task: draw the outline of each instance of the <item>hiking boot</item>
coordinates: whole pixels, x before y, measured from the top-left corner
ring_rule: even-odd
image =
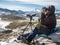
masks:
[[[24,37],[20,36],[16,39],[19,40],[24,39],[22,38]]]
[[[25,38],[27,37],[20,36],[16,39],[19,40],[21,40],[22,44],[23,43],[29,44],[30,42]]]
[[[24,36],[22,40],[23,42],[24,43],[29,44],[29,43],[25,37]]]

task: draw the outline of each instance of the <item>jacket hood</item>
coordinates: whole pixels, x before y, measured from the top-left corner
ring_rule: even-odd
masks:
[[[51,13],[53,14],[55,11],[55,6],[51,5],[48,7],[48,8]]]

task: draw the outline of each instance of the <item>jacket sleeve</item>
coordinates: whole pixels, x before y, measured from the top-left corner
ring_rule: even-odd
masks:
[[[45,15],[43,14],[41,14],[40,19],[41,24],[44,24],[46,19],[45,20]]]
[[[48,25],[49,25],[53,22],[53,18],[51,17],[47,17],[49,18],[44,18],[43,20],[43,24]],[[52,20],[51,21],[51,19],[52,19]]]
[[[41,16],[42,20],[41,18],[41,23],[45,25],[49,25],[53,23],[54,23],[55,19],[54,16],[50,16],[46,18],[42,18]]]

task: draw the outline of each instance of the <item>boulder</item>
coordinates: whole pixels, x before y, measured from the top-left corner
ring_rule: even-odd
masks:
[[[13,30],[8,30],[0,28],[0,34],[9,33],[13,32],[11,31]]]

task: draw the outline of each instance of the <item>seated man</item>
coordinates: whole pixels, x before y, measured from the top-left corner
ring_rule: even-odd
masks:
[[[26,43],[28,42],[29,44],[34,38],[37,34],[46,34],[46,35],[49,35],[50,33],[54,31],[52,29],[54,29],[56,27],[55,7],[52,5],[47,8],[43,8],[41,13],[41,17],[38,24],[36,25],[35,29],[33,31],[31,34],[29,33],[21,35],[21,36],[26,38],[26,41],[25,41]],[[20,36],[17,39],[20,40]],[[27,36],[28,38],[26,38]],[[28,41],[26,42],[26,41]]]

